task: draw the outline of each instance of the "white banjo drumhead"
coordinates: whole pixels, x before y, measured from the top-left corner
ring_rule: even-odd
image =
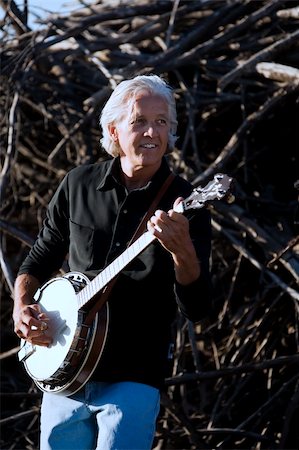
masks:
[[[51,335],[53,339],[53,343],[48,347],[34,345],[34,350],[31,355],[26,358],[25,363],[28,372],[32,378],[39,381],[43,381],[49,378],[56,373],[59,368],[63,368],[63,364],[72,344],[78,324],[78,308],[75,290],[69,280],[61,277],[52,280],[44,287],[39,303],[43,312],[45,312],[49,318],[48,327],[46,333]]]

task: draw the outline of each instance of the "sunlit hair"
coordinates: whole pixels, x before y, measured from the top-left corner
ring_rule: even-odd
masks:
[[[119,144],[113,140],[109,132],[109,125],[115,125],[124,119],[130,110],[131,103],[141,91],[146,91],[153,95],[157,95],[166,100],[168,106],[170,125],[170,130],[168,138],[168,152],[172,150],[177,139],[176,133],[177,129],[177,119],[176,106],[174,96],[172,89],[163,79],[156,75],[141,75],[129,80],[125,80],[119,83],[110,96],[101,113],[100,120],[103,136],[100,141],[102,146],[108,154],[114,157],[119,155]]]

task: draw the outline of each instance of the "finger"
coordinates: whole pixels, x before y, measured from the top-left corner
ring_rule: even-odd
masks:
[[[147,227],[148,231],[150,231],[153,235],[158,236],[162,231],[161,227],[159,227],[155,221],[151,219],[147,223]]]
[[[23,321],[27,325],[29,329],[34,331],[44,329],[46,329],[48,326],[49,319],[45,317],[39,313],[39,315],[35,317],[36,316],[30,315],[31,316],[28,315],[24,316]],[[37,318],[37,317],[41,317],[43,319],[42,320]]]
[[[30,327],[31,330],[34,331],[41,330],[39,331],[44,331],[48,329],[48,325],[47,322],[43,321],[40,321],[38,325],[33,325],[33,323]]]
[[[15,331],[15,332],[19,338],[24,339],[25,337],[22,331],[20,330],[19,330]]]
[[[37,319],[45,321],[49,321],[49,317],[43,312],[42,312],[38,314]]]
[[[175,200],[174,204],[174,208],[185,199],[183,197],[179,197]]]
[[[164,211],[160,210],[156,210],[154,214],[153,215],[150,220],[154,222],[156,222],[158,220],[163,220],[163,217],[167,214]]]
[[[28,332],[27,336],[27,340],[32,343],[38,345],[48,345],[51,341],[52,343],[52,336],[49,328],[47,323],[41,321],[39,326],[38,329],[35,325],[31,326],[29,331]]]
[[[153,222],[155,230],[159,231],[157,232],[160,233],[165,232],[166,228],[167,228],[166,223],[165,221],[155,217],[152,222]]]
[[[43,321],[41,321],[41,325],[40,327],[41,331],[44,331],[48,329],[48,325],[47,322]]]
[[[36,337],[27,338],[29,339],[28,340],[31,344],[36,345],[44,346],[48,346],[52,344],[52,338],[49,336],[45,334],[45,332],[42,333],[42,334]]]
[[[15,332],[19,338],[21,338],[26,339],[28,331],[28,327],[24,322],[20,322],[15,328]]]

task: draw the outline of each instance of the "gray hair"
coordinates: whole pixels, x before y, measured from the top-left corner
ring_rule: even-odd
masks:
[[[100,141],[101,145],[105,149],[107,153],[114,157],[119,156],[119,145],[111,138],[109,131],[109,125],[115,125],[123,119],[128,112],[128,107],[130,103],[140,91],[145,90],[152,94],[159,96],[166,100],[168,106],[170,125],[170,130],[168,140],[168,151],[173,150],[177,138],[176,134],[177,128],[177,117],[175,100],[172,88],[161,78],[156,75],[141,75],[129,80],[125,80],[119,83],[110,96],[101,113],[100,120],[103,136]]]

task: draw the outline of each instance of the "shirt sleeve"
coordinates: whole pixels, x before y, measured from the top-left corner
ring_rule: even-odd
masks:
[[[61,183],[48,206],[43,226],[39,233],[38,237],[30,251],[18,271],[18,275],[26,273],[34,276],[42,283],[51,277],[56,272],[60,269],[68,252],[69,244],[69,231],[68,208],[68,176],[66,176]]]
[[[212,285],[210,271],[211,241],[212,234],[211,227],[211,220],[210,213],[206,208],[197,212],[190,220],[190,232],[201,267],[201,273],[198,279],[192,283],[186,286],[175,282],[175,291],[177,303],[182,314],[187,318],[193,322],[197,322],[205,317],[211,312],[212,306]]]

